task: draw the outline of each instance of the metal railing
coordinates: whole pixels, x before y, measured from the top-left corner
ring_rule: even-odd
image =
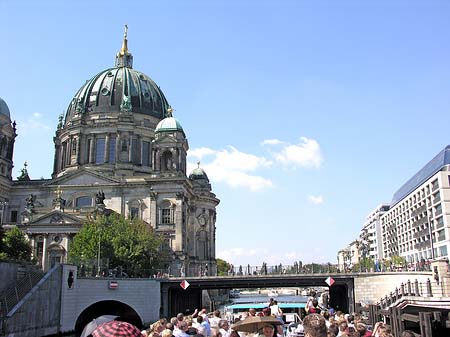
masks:
[[[0,295],[0,314],[2,318],[22,299],[42,278],[44,276],[44,272],[40,271],[31,271],[26,273],[24,277],[17,281],[15,285],[3,291]]]

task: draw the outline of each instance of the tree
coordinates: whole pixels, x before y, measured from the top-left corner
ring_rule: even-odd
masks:
[[[226,276],[228,272],[229,267],[229,263],[221,259],[217,258],[216,260],[217,268],[217,272],[218,276]]]
[[[26,239],[25,235],[22,230],[17,227],[13,227],[12,229],[3,234],[2,243],[3,257],[7,259],[26,261],[28,262],[31,261],[31,252],[32,250],[30,242]]]
[[[156,270],[162,268],[161,263],[165,262],[163,257],[166,255],[160,250],[163,242],[162,238],[158,235],[146,224],[140,220],[136,219],[126,219],[120,215],[113,214],[108,216],[101,216],[85,224],[74,238],[69,250],[69,262],[76,264],[89,264],[89,261],[94,261],[100,258],[103,260],[108,259],[108,269],[122,270],[130,276],[136,277],[153,275]]]

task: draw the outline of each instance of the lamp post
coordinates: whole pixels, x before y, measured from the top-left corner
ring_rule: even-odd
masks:
[[[97,260],[97,276],[99,277],[101,274],[100,268],[101,266],[100,258],[101,254],[101,230],[102,229],[98,228],[98,243]]]

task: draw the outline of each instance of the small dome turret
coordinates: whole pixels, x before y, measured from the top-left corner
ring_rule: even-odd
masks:
[[[155,133],[165,132],[178,131],[183,133],[184,135],[184,131],[181,125],[178,120],[173,117],[172,114],[173,109],[170,106],[167,110],[167,117],[160,121],[157,125],[155,129]]]
[[[3,115],[8,117],[9,119],[10,117],[10,111],[8,106],[5,101],[1,98],[0,99],[0,115]]]
[[[198,167],[196,168],[190,173],[189,178],[190,179],[195,181],[199,181],[199,182],[203,181],[207,183],[209,183],[209,179],[207,175],[204,170],[200,167],[200,162],[197,163]]]

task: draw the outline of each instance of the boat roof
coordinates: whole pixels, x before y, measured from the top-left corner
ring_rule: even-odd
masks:
[[[263,302],[265,303],[238,303],[227,306],[227,309],[232,309],[230,310],[239,309],[248,309],[252,308],[257,309],[262,309],[268,307],[268,302]],[[284,303],[278,303],[278,306],[283,309],[284,308],[304,308],[306,303],[302,302],[288,302]]]

